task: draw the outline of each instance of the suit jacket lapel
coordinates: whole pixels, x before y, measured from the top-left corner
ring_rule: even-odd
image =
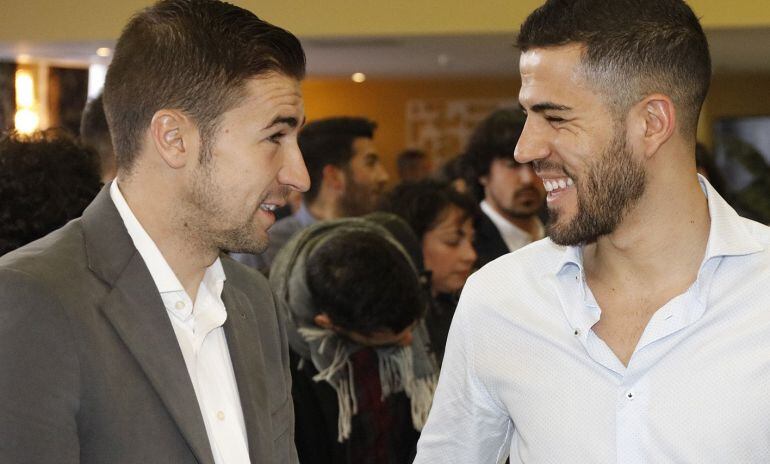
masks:
[[[92,270],[113,287],[102,306],[102,311],[138,362],[169,412],[199,462],[205,464],[214,464],[213,456],[193,386],[172,326],[154,282],[142,258],[136,250],[110,197],[108,184],[83,214],[83,225],[89,264]]]
[[[232,362],[247,431],[250,458],[252,463],[269,462],[272,458],[272,449],[273,445],[269,431],[270,424],[259,418],[271,416],[267,400],[268,394],[265,382],[261,380],[267,372],[255,317],[245,295],[226,281],[223,290],[222,297],[228,314],[224,329]],[[279,371],[274,375],[283,375]]]

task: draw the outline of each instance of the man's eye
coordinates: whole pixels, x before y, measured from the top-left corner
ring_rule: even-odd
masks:
[[[550,122],[560,123],[565,121],[563,118],[555,116],[546,116],[545,119]]]
[[[280,139],[284,137],[286,133],[282,132],[277,132],[279,133],[274,134],[269,137],[268,138],[269,141],[273,143],[280,143]]]

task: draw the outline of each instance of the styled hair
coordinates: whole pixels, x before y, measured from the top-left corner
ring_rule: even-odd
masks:
[[[466,150],[465,156],[472,169],[477,182],[479,177],[485,176],[489,174],[491,164],[496,159],[510,159],[515,161],[513,157],[515,148],[524,128],[524,118],[521,111],[507,108],[495,110],[478,124],[471,135]]]
[[[617,119],[622,119],[631,106],[652,93],[662,93],[671,98],[676,108],[682,134],[695,137],[699,113],[709,87],[711,76],[711,62],[707,40],[698,19],[688,5],[682,0],[547,0],[544,5],[534,11],[522,24],[516,45],[524,52],[530,49],[575,44],[583,45],[581,69],[584,79],[592,85],[604,99]]]
[[[298,144],[303,156],[310,177],[311,185],[308,191],[304,193],[304,197],[307,202],[311,202],[317,197],[323,177],[323,168],[327,165],[331,165],[345,169],[354,155],[353,146],[354,139],[363,138],[373,139],[377,124],[371,120],[361,117],[333,117],[319,120],[309,123],[300,131],[298,138]]]
[[[114,165],[114,153],[109,128],[104,111],[102,94],[100,94],[86,104],[81,118],[80,133],[80,139],[82,143],[92,148],[98,153],[102,172],[107,168]]]
[[[25,136],[12,132],[0,138],[0,255],[22,246],[45,235],[62,226],[70,220],[79,217],[101,188],[97,156],[93,151],[80,145],[63,131],[48,130]]]
[[[415,182],[406,182],[398,185],[384,198],[382,210],[398,215],[406,221],[420,240],[443,220],[450,207],[456,207],[460,209],[465,217],[475,219],[479,212],[478,206],[473,198],[457,191],[447,183],[432,179],[427,179]]]
[[[308,258],[306,272],[307,283],[318,311],[325,313],[335,325],[347,331],[368,335],[379,330],[388,329],[395,333],[401,332],[423,315],[425,304],[419,279],[409,256],[381,234],[371,231],[349,231],[333,235],[318,245]]]
[[[129,170],[142,147],[143,135],[155,113],[162,108],[179,109],[195,120],[205,147],[210,144],[222,114],[236,106],[243,94],[246,80],[275,73],[302,80],[305,70],[305,56],[299,41],[294,35],[264,21],[245,9],[217,0],[163,0],[139,12],[127,24],[118,40],[106,78],[104,92],[104,105],[119,169]],[[204,159],[209,150],[201,149],[201,155]]]

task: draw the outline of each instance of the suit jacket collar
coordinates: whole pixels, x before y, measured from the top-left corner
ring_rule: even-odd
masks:
[[[118,212],[110,197],[108,183],[84,212],[82,219],[88,265],[92,271],[112,287],[101,308],[105,315],[144,371],[199,462],[207,464],[214,464],[213,456],[194,390],[170,321],[154,282],[142,258],[135,248]]]
[[[270,406],[267,402],[268,394],[265,382],[254,381],[263,377],[268,371],[264,362],[263,350],[258,336],[259,330],[255,317],[245,294],[226,280],[221,297],[229,315],[223,327],[230,352],[247,432],[250,459],[252,463],[269,462],[273,454],[273,443],[265,441],[265,437],[270,437],[271,433],[267,428],[268,424],[256,418],[264,416],[264,412],[270,410]],[[222,260],[227,269],[230,260]],[[274,375],[283,375],[279,371]]]

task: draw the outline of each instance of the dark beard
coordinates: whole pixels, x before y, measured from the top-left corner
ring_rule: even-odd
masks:
[[[352,176],[349,176],[345,192],[340,200],[339,209],[342,217],[355,217],[364,215],[373,212],[377,206],[377,195],[374,194],[373,187],[356,183],[352,180]]]
[[[587,166],[586,174],[578,178],[574,178],[577,197],[577,211],[574,218],[566,223],[560,223],[560,212],[556,209],[549,209],[549,220],[547,226],[547,233],[554,242],[560,245],[574,246],[594,242],[600,237],[612,233],[622,221],[628,211],[634,206],[644,193],[646,186],[646,174],[642,165],[634,160],[625,140],[625,131],[619,129],[611,142],[598,159]]]

